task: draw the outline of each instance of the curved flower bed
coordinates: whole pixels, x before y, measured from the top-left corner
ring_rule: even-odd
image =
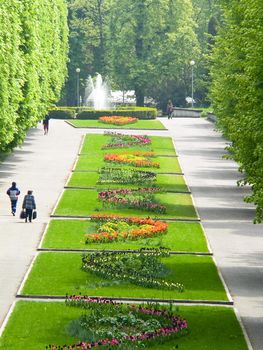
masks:
[[[156,212],[162,214],[166,212],[166,207],[155,202],[154,193],[161,191],[156,187],[149,187],[151,188],[128,189],[124,189],[105,191],[99,192],[98,196],[100,200],[104,203],[114,207],[129,208],[137,208],[142,210],[146,210]]]
[[[138,118],[126,116],[102,116],[104,117],[99,117],[99,121],[103,122],[103,123],[116,125],[121,126],[123,125],[136,123],[138,120]]]
[[[112,252],[108,252],[102,251],[94,253],[84,254],[82,257],[82,268],[84,271],[89,272],[106,279],[127,282],[147,288],[152,288],[166,290],[176,290],[183,293],[184,285],[166,280],[162,278],[170,273],[167,267],[158,260],[162,257],[169,257],[169,253],[164,249],[155,249],[147,250],[141,249],[138,253]]]
[[[82,341],[75,344],[60,347],[53,345],[48,346],[53,350],[64,349],[89,349],[97,347],[117,347],[123,349],[133,343],[136,348],[146,348],[149,341],[158,341],[163,342],[164,338],[174,336],[178,337],[188,334],[188,325],[187,321],[174,313],[157,305],[153,306],[137,305],[132,305],[120,303],[116,303],[111,300],[100,298],[94,298],[87,296],[69,296],[66,301],[66,305],[72,307],[79,307],[86,310],[91,310],[93,315],[106,315],[106,322],[108,314],[111,336],[103,339],[99,338],[101,331],[97,331],[101,325],[101,320],[96,320],[88,315],[83,315],[78,321],[80,331],[85,331],[85,326],[90,320],[91,326],[91,332],[98,340],[88,342]],[[102,324],[105,328],[105,319]],[[128,328],[130,334],[126,333]]]
[[[106,154],[104,156],[104,161],[109,162],[121,164],[126,164],[131,166],[142,167],[152,167],[159,168],[160,164],[151,160],[147,159],[148,158],[153,157],[155,156],[153,152],[142,152],[138,151],[138,152],[127,153],[117,154],[112,153]]]
[[[153,172],[147,171],[142,171],[133,169],[113,168],[108,167],[104,167],[99,170],[100,177],[97,183],[100,184],[112,183],[125,184],[140,184],[151,183],[155,181],[156,181],[157,174]]]
[[[161,234],[166,234],[168,226],[165,222],[159,221],[154,220],[149,218],[137,218],[139,217],[124,218],[120,216],[110,215],[96,215],[91,217],[91,221],[97,222],[101,225],[98,230],[100,233],[86,234],[86,243],[103,242],[112,242],[121,239],[121,240],[132,239],[147,238]]]
[[[128,148],[136,146],[145,146],[151,144],[151,140],[148,136],[134,135],[129,135],[113,132],[105,132],[104,135],[107,136],[112,136],[112,140],[111,143],[107,144],[102,147],[102,149],[113,148]]]

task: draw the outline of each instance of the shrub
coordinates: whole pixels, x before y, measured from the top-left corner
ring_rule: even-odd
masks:
[[[55,109],[49,110],[48,115],[50,118],[55,119],[73,119],[75,116],[75,109],[70,108],[72,109],[58,108],[60,109]]]
[[[92,119],[94,120],[100,118],[98,117],[107,116],[130,116],[146,120],[155,119],[157,116],[157,111],[155,108],[141,107],[133,107],[129,108],[125,108],[108,110],[90,110],[86,109],[79,112],[76,117],[78,119]]]

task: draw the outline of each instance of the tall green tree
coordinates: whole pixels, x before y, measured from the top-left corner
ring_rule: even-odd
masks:
[[[263,110],[263,27],[262,0],[234,0],[230,3],[222,0],[222,6],[224,17],[224,23],[217,38],[212,57],[213,63],[212,76],[213,80],[211,94],[216,114],[219,120],[219,126],[226,136],[233,142],[229,150],[231,155],[240,165],[240,169],[243,174],[243,178],[239,184],[251,184],[252,194],[245,199],[256,204],[256,222],[261,222],[263,218],[263,120],[262,116]]]
[[[64,0],[24,0],[23,2],[16,0],[0,2],[0,70],[2,74],[0,85],[0,150],[10,149],[23,141],[26,130],[36,124],[47,112],[48,108],[58,100],[67,74],[66,64],[67,62],[68,42],[67,9]]]
[[[106,75],[106,67],[105,60],[106,56],[105,47],[105,31],[106,19],[108,11],[108,2],[104,0],[68,0],[69,17],[68,18],[70,32],[69,41],[70,48],[69,53],[69,59],[70,59],[68,67],[69,75],[65,91],[65,98],[63,102],[69,105],[76,105],[76,69],[80,67],[80,73],[82,88],[83,89],[85,84],[85,80],[88,75],[94,76],[96,72]]]
[[[198,48],[196,37],[194,30],[194,22],[192,18],[193,12],[192,4],[190,0],[138,0],[131,1],[125,0],[111,0],[111,8],[107,39],[108,49],[108,55],[111,66],[111,74],[120,89],[130,89],[135,90],[136,97],[138,105],[143,105],[145,95],[152,96],[153,92],[153,87],[158,86],[164,88],[168,81],[173,80],[180,80],[182,75],[182,70],[189,64],[189,60],[197,54]],[[155,89],[155,97],[158,97],[158,89]]]

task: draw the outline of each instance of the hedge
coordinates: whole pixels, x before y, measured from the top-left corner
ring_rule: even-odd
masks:
[[[155,108],[141,107],[131,107],[133,108],[128,108],[112,110],[84,110],[78,113],[76,117],[78,119],[93,119],[91,120],[97,119],[102,116],[130,116],[145,120],[156,119],[157,115],[157,111]]]
[[[48,115],[50,118],[55,119],[74,119],[75,117],[75,109],[72,108],[68,109],[62,108],[64,109],[57,109],[49,110]]]

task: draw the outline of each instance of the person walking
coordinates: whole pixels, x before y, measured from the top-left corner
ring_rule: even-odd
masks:
[[[173,105],[172,101],[170,99],[167,104],[167,111],[168,119],[172,119]]]
[[[36,208],[36,205],[35,200],[33,194],[32,196],[33,191],[29,190],[28,189],[27,195],[24,196],[23,204],[22,207],[26,212],[25,218],[25,222],[27,222],[29,219],[29,222],[32,222],[32,218],[33,210],[37,209]]]
[[[43,120],[44,135],[47,135],[49,130],[49,119],[50,119],[48,115],[43,119]]]
[[[16,183],[17,182],[12,182],[12,186],[6,192],[10,199],[11,203],[11,212],[13,216],[15,216],[16,210],[17,205],[18,197],[20,194],[20,190],[17,188]]]

